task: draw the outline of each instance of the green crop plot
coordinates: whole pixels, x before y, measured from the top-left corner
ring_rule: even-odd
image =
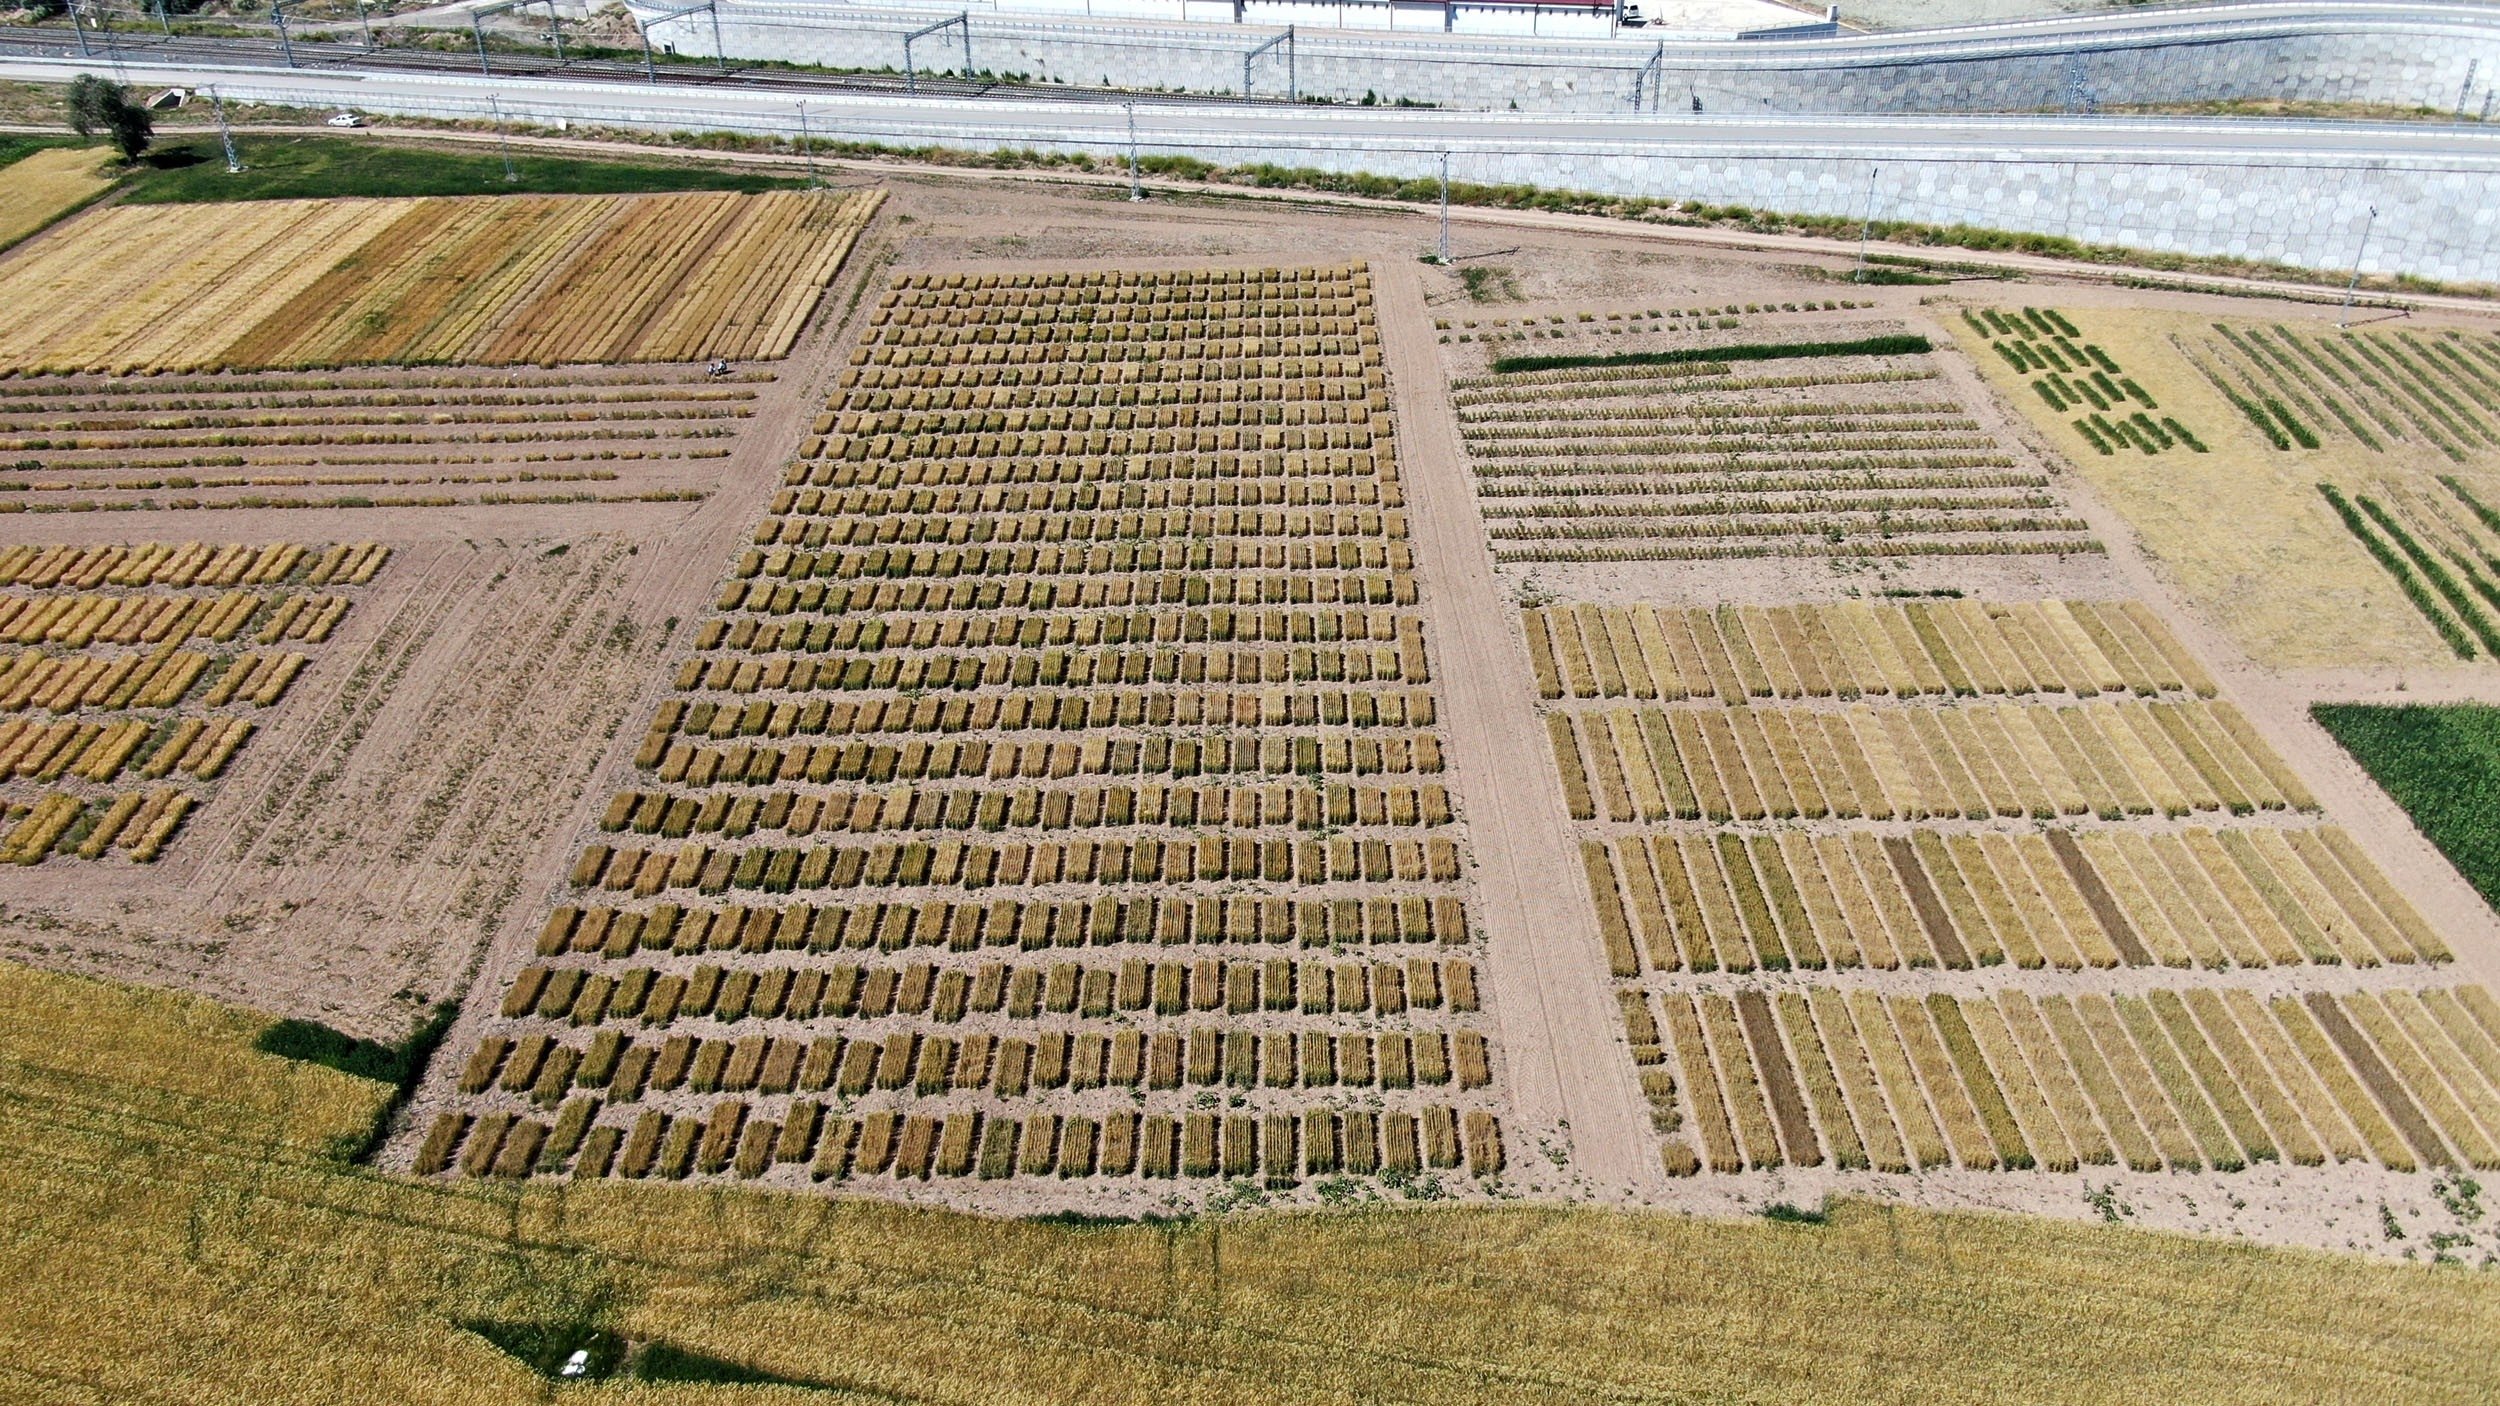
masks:
[[[2489,902],[2500,908],[2500,708],[2477,705],[2424,706],[2319,705],[2312,714],[2350,751]]]

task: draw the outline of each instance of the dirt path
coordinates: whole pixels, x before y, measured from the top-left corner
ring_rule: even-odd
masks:
[[[1523,1163],[1531,1140],[1567,1152],[1566,1168],[1582,1191],[1612,1199],[1645,1191],[1662,1176],[1649,1166],[1645,1107],[1627,1054],[1565,803],[1533,704],[1536,694],[1524,650],[1509,624],[1516,610],[1499,588],[1441,376],[1419,279],[1410,269],[1391,266],[1377,280],[1382,344],[1396,403],[1399,456],[1409,493],[1414,544],[1424,584],[1422,608],[1434,649],[1458,791],[1476,853],[1477,917],[1486,935],[1489,999],[1508,1058]]]

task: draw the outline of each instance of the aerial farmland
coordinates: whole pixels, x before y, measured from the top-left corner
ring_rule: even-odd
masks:
[[[1746,1399],[1757,1379],[1819,1398],[1805,1335],[1866,1366],[1914,1323],[1920,1363],[1866,1369],[1870,1397],[2019,1390],[2035,1367],[1988,1345],[2083,1323],[2179,1399],[2247,1398],[2232,1355],[2314,1352],[2292,1392],[2398,1380],[2476,1395],[2453,1353],[2495,1328],[2483,1176],[2500,1167],[2500,863],[2488,833],[2500,667],[2500,332],[2441,302],[2357,329],[2331,300],[1870,264],[1841,244],[1786,247],[1581,219],[1466,227],[1446,263],[1413,213],[1374,205],[1129,190],[1126,178],[1013,180],[864,161],[632,188],[191,202],[47,150],[1,177],[0,417],[0,1088],[29,1145],[0,1157],[5,1196],[77,1244],[49,1268],[114,1313],[167,1315],[184,1350],[120,1326],[87,1341],[33,1308],[0,1322],[1,1366],[138,1400],[185,1349],[229,1365],[208,1398],[334,1399],[536,1400],[564,1370],[674,1382],[666,1399],[1589,1399]],[[1726,1286],[1757,1276],[1786,1337],[1720,1358]],[[1487,1326],[1482,1379],[1433,1335],[1456,1314]],[[2073,1399],[2116,1399],[2079,1358],[2055,1367]]]

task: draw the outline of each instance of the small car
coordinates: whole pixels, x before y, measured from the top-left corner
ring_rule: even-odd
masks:
[[[334,128],[360,128],[366,126],[366,121],[360,114],[352,112],[339,112],[327,119],[327,125]]]

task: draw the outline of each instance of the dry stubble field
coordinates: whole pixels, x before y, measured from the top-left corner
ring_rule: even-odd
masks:
[[[2500,1160],[2491,915],[2297,722],[2296,689],[2246,661],[2133,544],[2126,520],[1998,395],[1918,289],[1842,289],[1801,265],[1553,237],[1489,289],[1415,265],[1395,224],[1036,196],[1004,222],[993,190],[907,184],[782,367],[721,386],[662,369],[241,372],[7,381],[28,509],[0,532],[31,547],[147,542],[375,544],[386,556],[154,867],[62,856],[0,878],[8,950],[40,964],[167,983],[389,1039],[465,983],[467,1004],[381,1159],[516,1207],[581,1193],[673,1207],[653,1181],[850,1190],[979,1210],[1169,1210],[1520,1195],[1721,1212],[1860,1195],[2477,1262],[2490,1252],[2466,1173]],[[1678,352],[1671,372],[1497,373],[1484,353]],[[1709,347],[1858,340],[1910,331],[1937,350],[1712,363]]]

